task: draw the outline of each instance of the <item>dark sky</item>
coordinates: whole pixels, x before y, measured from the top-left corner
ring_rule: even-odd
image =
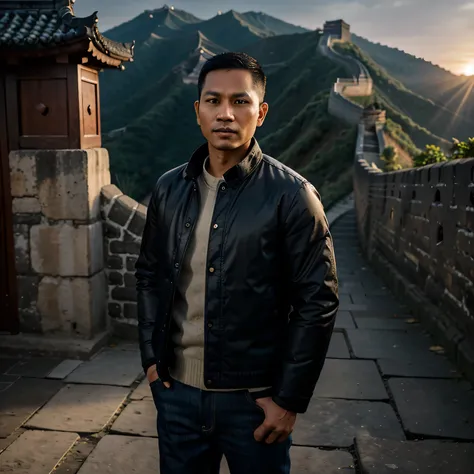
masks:
[[[349,23],[354,32],[373,41],[395,47],[438,64],[459,74],[467,72],[470,66],[474,75],[474,0],[326,0],[171,0],[168,4],[190,12],[199,17],[205,19],[212,17],[220,10],[224,12],[233,9],[237,11],[261,11],[289,22],[312,29],[322,25],[325,20],[342,18]],[[99,9],[100,29],[104,30],[132,18],[146,9],[161,8],[164,3],[154,0],[76,0],[75,10],[77,15],[83,16]]]

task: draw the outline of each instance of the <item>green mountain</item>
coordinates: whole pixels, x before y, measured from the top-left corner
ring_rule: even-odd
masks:
[[[357,46],[377,64],[387,75],[403,84],[403,86],[433,103],[441,109],[441,127],[447,122],[446,134],[453,133],[461,134],[460,138],[466,138],[471,130],[471,135],[474,128],[474,77],[457,76],[448,71],[425,60],[414,56],[398,49],[378,44],[356,35],[352,35],[353,43]],[[451,116],[450,121],[446,120],[447,115]]]
[[[351,190],[356,128],[330,116],[328,112],[329,92],[337,78],[346,76],[346,71],[318,52],[321,31],[307,31],[262,13],[229,11],[204,21],[182,11],[163,8],[149,11],[107,32],[108,36],[121,41],[137,38],[135,60],[121,75],[114,72],[102,76],[102,93],[104,144],[110,151],[112,179],[124,192],[140,201],[147,196],[159,176],[166,171],[187,161],[190,155],[204,140],[195,118],[193,104],[197,97],[197,77],[200,65],[211,56],[227,50],[243,51],[255,57],[262,65],[268,78],[266,99],[270,107],[265,124],[255,133],[264,151],[292,167],[312,181],[322,194],[324,203],[328,206]],[[383,58],[378,45],[368,42],[363,47],[352,44],[339,45],[343,53],[353,55],[364,62],[373,78],[375,87],[374,99],[383,104],[389,119],[387,126],[391,139],[405,150],[405,161],[426,144],[437,144],[446,148],[452,135],[464,138],[473,128],[469,119],[409,86],[416,81],[408,72],[395,74],[390,71],[400,70],[406,56],[398,56],[395,65]],[[355,41],[364,41],[355,36]]]

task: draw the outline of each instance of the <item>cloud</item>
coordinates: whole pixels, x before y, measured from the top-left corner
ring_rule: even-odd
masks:
[[[474,11],[474,2],[470,2],[459,6],[459,10],[464,11]]]

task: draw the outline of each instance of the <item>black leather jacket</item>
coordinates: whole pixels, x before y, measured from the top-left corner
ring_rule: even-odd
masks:
[[[292,170],[271,157],[263,155],[257,142],[253,138],[251,151],[243,161],[226,172],[224,176],[225,181],[218,190],[209,239],[205,303],[205,342],[204,383],[208,389],[245,388],[272,386],[274,402],[286,409],[301,413],[306,410],[325,359],[338,307],[338,286],[332,240],[324,211],[317,192],[309,182]],[[171,334],[175,329],[171,314],[173,297],[182,262],[199,213],[199,193],[196,181],[208,152],[207,144],[195,151],[189,162],[164,174],[157,182],[150,201],[136,270],[138,303],[139,340],[144,371],[155,362],[162,381],[170,380],[169,369],[175,360]]]

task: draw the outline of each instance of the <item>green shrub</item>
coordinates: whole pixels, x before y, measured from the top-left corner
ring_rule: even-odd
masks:
[[[433,145],[426,145],[425,150],[414,158],[414,166],[418,167],[441,162],[447,161],[447,157],[445,155],[442,151],[440,147]]]

